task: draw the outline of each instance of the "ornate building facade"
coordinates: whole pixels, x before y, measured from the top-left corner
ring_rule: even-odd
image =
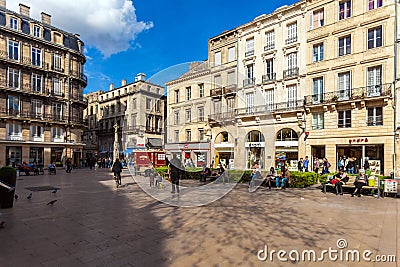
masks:
[[[76,164],[80,161],[84,145],[81,138],[85,124],[83,118],[83,110],[86,106],[83,96],[83,90],[87,84],[87,78],[84,74],[84,66],[86,59],[83,53],[83,42],[79,39],[79,35],[69,33],[51,25],[51,16],[43,12],[41,22],[30,18],[30,7],[20,4],[20,14],[6,9],[6,0],[1,0],[0,5],[0,144],[0,165],[19,164],[23,161],[30,162],[34,161],[46,165],[53,161],[59,166],[63,165],[67,157],[72,157]]]

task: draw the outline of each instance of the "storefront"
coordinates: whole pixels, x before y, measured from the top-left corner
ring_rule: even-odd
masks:
[[[58,167],[63,167],[63,154],[64,148],[56,147],[52,147],[51,150],[51,160],[52,164],[54,162],[57,168]]]
[[[38,164],[44,164],[44,148],[42,147],[30,147],[29,162],[36,162]]]
[[[280,169],[283,164],[286,164],[289,168],[290,171],[297,171],[298,155],[298,149],[299,145],[297,133],[294,130],[287,128],[278,131],[277,136],[276,134],[275,149],[276,153],[275,158],[275,167]]]
[[[11,165],[15,162],[17,164],[21,164],[22,162],[22,147],[20,146],[7,146],[6,149],[6,165]]]
[[[220,164],[226,168],[230,169],[234,169],[234,145],[233,136],[228,133],[229,132],[224,131],[224,132],[219,133],[216,137],[214,141],[215,154],[214,157],[215,162],[214,163],[216,167]]]
[[[202,167],[205,165],[210,165],[210,142],[201,142],[199,143],[181,143],[165,144],[165,149],[167,157],[170,161],[174,157],[175,157],[181,160],[183,164],[188,165],[195,167]]]
[[[359,144],[356,140],[354,144],[344,145],[337,145],[336,152],[337,150],[337,161],[343,157],[347,158],[354,158],[355,162],[355,172],[357,173],[360,168],[364,168],[364,164],[367,159],[369,167],[366,171],[370,171],[371,174],[377,175],[383,174],[384,170],[384,163],[385,159],[384,146],[383,144]]]
[[[246,168],[250,169],[257,163],[261,169],[265,169],[265,140],[263,135],[260,131],[254,130],[247,134],[246,139],[245,146]]]

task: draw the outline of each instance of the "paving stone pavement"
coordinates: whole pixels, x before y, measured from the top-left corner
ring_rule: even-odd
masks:
[[[301,254],[305,250],[315,250],[319,259],[322,250],[335,249],[344,256],[348,250],[373,251],[372,259],[377,255],[396,255],[399,263],[400,255],[399,198],[389,198],[377,199],[373,197],[352,198],[347,194],[340,196],[322,193],[317,189],[291,189],[280,191],[261,188],[250,194],[246,185],[239,185],[220,199],[204,206],[194,207],[179,207],[180,197],[174,195],[175,207],[158,201],[143,191],[136,181],[142,181],[144,186],[147,178],[130,176],[128,171],[124,171],[121,188],[116,188],[110,172],[104,169],[93,170],[80,169],[68,174],[60,170],[57,175],[21,176],[17,181],[17,193],[19,197],[12,209],[1,210],[0,221],[6,221],[6,227],[0,230],[0,266],[193,266],[399,266],[400,264],[359,261],[330,260],[327,253],[323,261],[280,261],[276,253],[261,262],[256,255],[268,245],[268,254],[273,250],[284,250],[293,257],[296,249]],[[183,180],[182,200],[186,193],[198,189],[197,199],[205,191],[203,187],[195,187],[199,182]],[[31,192],[25,188],[35,186],[52,186],[60,188],[56,194],[46,191],[33,192],[31,201],[25,198]],[[168,199],[173,197],[168,187],[165,192],[154,192]],[[337,242],[340,238],[347,242],[347,248],[338,249]],[[46,205],[50,200],[59,200],[53,205]],[[283,258],[289,258],[287,253]]]

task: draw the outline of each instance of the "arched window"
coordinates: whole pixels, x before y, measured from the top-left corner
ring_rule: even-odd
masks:
[[[230,136],[229,135],[227,131],[219,133],[216,137],[215,142],[217,144],[218,144],[226,142],[230,142],[232,141]]]
[[[298,141],[298,137],[297,133],[294,130],[287,128],[283,129],[281,129],[277,134],[276,142],[277,141]]]
[[[260,131],[254,130],[250,132],[249,132],[246,137],[246,142],[264,142],[264,140],[265,140],[263,135]]]

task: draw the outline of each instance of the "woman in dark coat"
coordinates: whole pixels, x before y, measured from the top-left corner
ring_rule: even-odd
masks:
[[[120,158],[117,158],[113,165],[112,170],[114,172],[114,176],[116,180],[117,184],[118,185],[116,186],[121,185],[121,174],[123,167],[119,159]]]

